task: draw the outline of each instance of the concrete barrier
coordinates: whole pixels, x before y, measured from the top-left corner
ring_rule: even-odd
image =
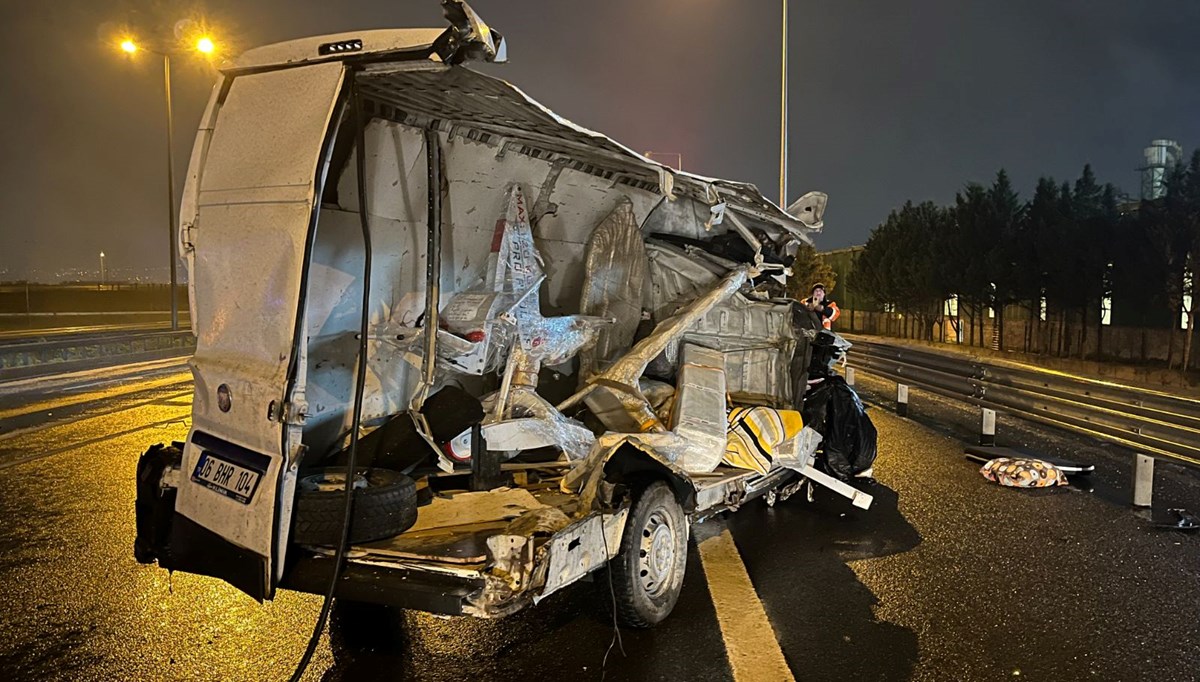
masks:
[[[190,355],[195,349],[195,338],[190,331],[153,331],[149,332],[103,332],[52,339],[13,343],[0,346],[0,381],[49,375],[113,365]]]

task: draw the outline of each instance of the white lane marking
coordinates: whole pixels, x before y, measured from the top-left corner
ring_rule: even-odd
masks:
[[[720,533],[698,541],[698,548],[734,679],[739,682],[764,681],[794,681],[772,627],[741,559],[729,530],[724,528]]]

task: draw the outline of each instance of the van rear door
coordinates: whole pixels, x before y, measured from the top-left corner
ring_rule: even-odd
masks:
[[[185,197],[194,197],[194,212],[184,209],[185,238],[194,249],[189,258],[197,347],[192,363],[195,384],[192,427],[184,454],[171,540],[171,562],[175,568],[222,578],[258,599],[270,598],[281,574],[301,443],[305,379],[297,342],[305,266],[335,112],[340,110],[345,66],[338,61],[224,77],[211,130],[205,154],[188,181]]]

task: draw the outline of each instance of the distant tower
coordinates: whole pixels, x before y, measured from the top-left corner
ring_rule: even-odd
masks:
[[[1141,192],[1141,198],[1152,200],[1161,197],[1165,192],[1165,182],[1169,169],[1183,161],[1183,150],[1176,141],[1164,139],[1157,139],[1152,141],[1150,145],[1144,149],[1144,165],[1138,169],[1142,173]]]

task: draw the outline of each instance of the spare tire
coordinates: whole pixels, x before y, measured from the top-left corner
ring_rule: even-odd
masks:
[[[394,537],[415,524],[417,513],[417,495],[414,481],[407,476],[387,469],[372,468],[359,471],[353,478],[354,493],[349,543],[354,544]],[[335,546],[340,542],[345,510],[345,489],[348,471],[344,466],[310,470],[297,481],[297,497],[293,507],[291,541],[297,544]]]

